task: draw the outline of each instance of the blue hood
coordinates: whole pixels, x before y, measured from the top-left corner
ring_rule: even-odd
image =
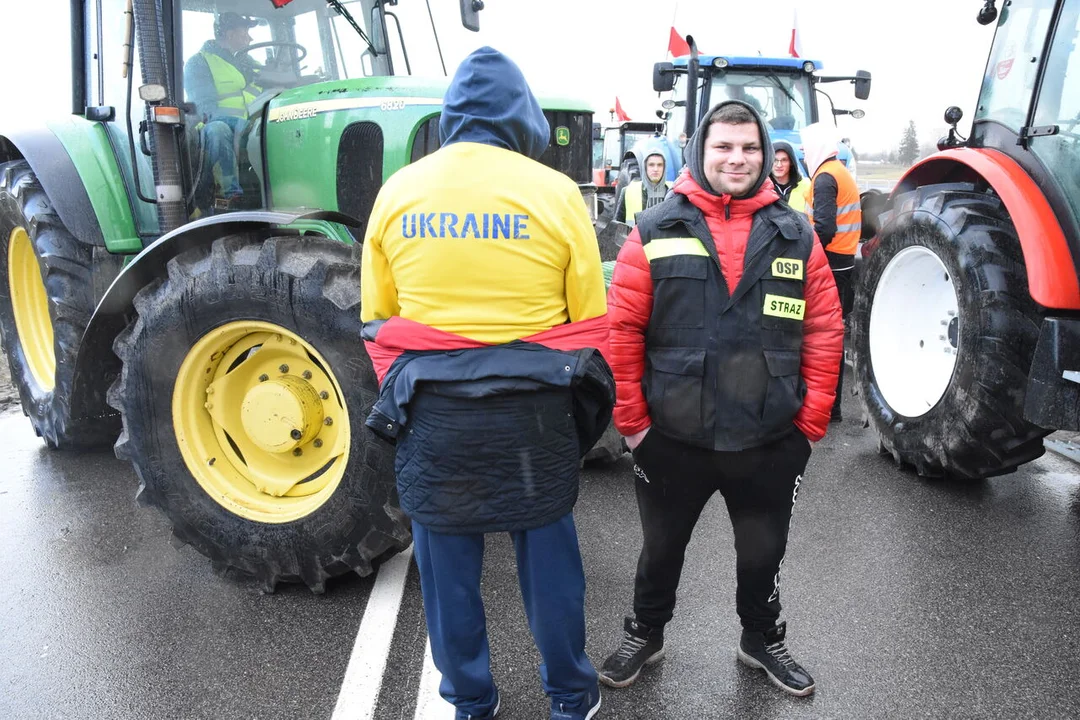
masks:
[[[550,128],[541,108],[517,65],[505,55],[490,47],[485,46],[471,53],[459,66],[446,92],[440,122],[440,137],[443,145],[461,142],[472,142],[495,146],[523,154],[537,160],[549,144]]]

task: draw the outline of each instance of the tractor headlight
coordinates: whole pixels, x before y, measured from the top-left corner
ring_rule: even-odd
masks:
[[[719,57],[713,60],[713,66],[717,68],[725,68],[729,65],[729,61],[725,58]]]
[[[807,61],[803,63],[802,69],[807,73],[812,73],[815,69],[815,64],[811,61]]]

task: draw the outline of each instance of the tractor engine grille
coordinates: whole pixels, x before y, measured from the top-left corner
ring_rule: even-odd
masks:
[[[551,133],[548,147],[539,159],[540,162],[568,176],[578,184],[591,183],[592,139],[592,114],[560,111],[545,111]],[[440,145],[438,126],[440,117],[436,115],[423,123],[415,135],[411,152],[411,163],[416,161],[438,149]]]
[[[384,144],[382,129],[375,122],[363,121],[349,125],[343,133],[339,144],[337,164],[337,201],[339,210],[361,221],[366,230],[367,221],[382,183]]]

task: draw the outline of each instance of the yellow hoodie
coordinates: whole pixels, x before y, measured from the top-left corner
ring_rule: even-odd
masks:
[[[396,172],[381,189],[371,214],[363,247],[361,276],[362,292],[361,318],[364,322],[398,316],[484,343],[504,343],[543,331],[560,324],[600,316],[606,312],[605,291],[597,242],[579,188],[567,177],[519,153],[486,144],[458,141]]]

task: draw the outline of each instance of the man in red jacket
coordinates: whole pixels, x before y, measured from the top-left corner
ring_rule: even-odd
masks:
[[[765,671],[772,682],[793,695],[809,695],[815,681],[790,655],[785,645],[786,623],[780,623],[780,570],[784,559],[792,510],[811,450],[809,441],[821,440],[827,430],[842,353],[843,330],[839,300],[826,256],[804,216],[781,203],[768,175],[773,154],[766,127],[752,107],[739,101],[726,101],[710,110],[684,150],[688,171],[678,178],[671,197],[643,214],[619,254],[608,299],[610,358],[618,389],[614,420],[634,454],[636,491],[644,538],[635,581],[634,617],[626,617],[621,645],[604,663],[599,679],[614,688],[632,684],[643,666],[663,658],[663,628],[672,618],[685,550],[702,509],[717,490],[724,496],[734,530],[737,561],[736,607],[743,629],[737,653],[742,662]]]

